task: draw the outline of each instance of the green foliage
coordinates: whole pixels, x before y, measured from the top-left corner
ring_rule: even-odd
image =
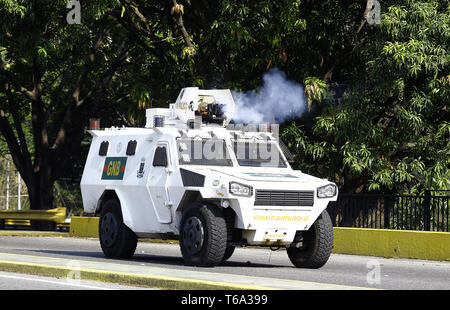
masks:
[[[376,191],[419,192],[426,188],[450,188],[449,156],[450,46],[450,8],[448,2],[436,0],[421,1],[401,0],[381,3],[381,26],[362,23],[366,1],[341,0],[337,1],[283,0],[279,1],[194,1],[180,0],[175,7],[174,2],[163,0],[151,1],[105,0],[81,2],[81,24],[70,25],[66,21],[68,0],[0,0],[0,69],[1,150],[11,149],[14,140],[21,140],[15,149],[17,166],[30,174],[29,180],[44,178],[44,162],[52,167],[50,174],[52,181],[62,177],[80,177],[88,144],[84,134],[90,118],[100,118],[102,126],[142,126],[145,122],[144,108],[166,106],[175,99],[181,87],[192,86],[246,90],[259,88],[264,73],[274,66],[285,72],[288,79],[303,83],[309,108],[301,118],[283,125],[282,138],[295,156],[294,166],[306,172],[331,179],[339,184],[341,192]],[[336,87],[346,89],[342,96],[336,96]]]
[[[313,101],[320,102],[324,101],[325,99],[327,100],[331,100],[331,94],[329,93],[328,86],[326,83],[319,78],[315,77],[307,77],[304,82],[305,92],[306,97],[308,102],[308,106],[310,109],[313,102]]]
[[[307,136],[312,141],[300,143],[298,152],[302,161],[312,161],[327,169],[322,174],[336,178],[345,191],[364,190],[378,190],[404,192],[419,192],[425,189],[450,189],[450,138],[448,127],[450,95],[449,97],[450,82],[449,77],[450,15],[449,6],[440,6],[440,1],[406,1],[403,5],[394,5],[387,7],[382,15],[382,23],[371,37],[356,43],[354,57],[366,65],[359,67],[338,109],[327,109],[334,112],[329,115],[322,114],[316,117],[312,134],[305,133],[300,126],[293,124],[287,128],[283,135],[285,139],[297,138],[297,135]],[[315,169],[309,164],[308,170]]]

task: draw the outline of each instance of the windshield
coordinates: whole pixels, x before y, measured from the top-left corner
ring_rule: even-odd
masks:
[[[180,138],[177,141],[177,146],[179,159],[179,163],[183,165],[202,165],[225,166],[233,166],[232,162],[226,147],[225,141],[220,139],[202,139]]]
[[[278,148],[276,144],[272,142],[260,142],[238,141],[233,143],[233,150],[236,156],[239,166],[266,167],[270,167],[285,168],[287,167],[286,163],[280,153]]]

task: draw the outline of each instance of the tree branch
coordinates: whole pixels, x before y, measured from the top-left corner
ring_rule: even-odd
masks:
[[[107,71],[105,71],[97,82],[87,93],[81,100],[77,96],[76,106],[69,106],[64,117],[63,122],[57,135],[54,143],[51,148],[53,150],[58,151],[62,149],[66,141],[66,134],[69,128],[72,128],[72,118],[81,105],[86,102],[93,102],[89,109],[95,110],[100,100],[100,97],[104,92],[117,69],[125,59],[130,47],[127,43],[127,40],[123,40],[120,46],[118,54],[116,58]],[[83,124],[77,124],[77,127],[82,128]],[[80,128],[79,135],[84,134]]]
[[[23,156],[24,164],[27,168],[31,168],[31,156],[29,152],[27,143],[25,135],[23,131],[21,120],[18,109],[18,105],[15,101],[12,93],[8,83],[4,81],[4,87],[7,98],[9,105],[9,109],[11,113],[15,129],[17,133],[18,137],[18,142]],[[21,174],[25,174],[24,171],[21,171]]]
[[[177,26],[180,30],[182,34],[184,40],[187,46],[193,49],[194,47],[192,42],[186,29],[184,25],[182,16],[184,12],[184,10],[182,6],[178,4],[176,0],[171,0],[173,4],[172,11],[171,9],[171,14],[174,16],[173,19]]]
[[[4,110],[0,108],[0,131],[5,138],[12,157],[14,163],[16,167],[19,171],[22,177],[27,184],[30,180],[29,175],[25,172],[29,171],[26,169],[27,163],[21,151],[21,148],[17,139],[15,135],[12,127]]]
[[[0,58],[0,72],[9,83],[13,85],[16,90],[24,95],[29,99],[31,100],[35,100],[35,94],[34,92],[27,89],[20,84],[14,77],[12,73],[5,69],[5,67],[3,62]]]
[[[168,49],[171,47],[166,42],[171,38],[160,38],[154,35],[148,27],[147,28],[148,24],[146,24],[145,29],[143,28],[130,17],[126,15],[122,17],[119,13],[113,15],[117,22],[121,24],[128,32],[130,38],[135,38],[136,42],[148,52],[157,57],[161,62],[165,62],[167,60],[163,57],[165,56],[163,51]],[[149,45],[148,43],[155,44],[162,44],[161,48],[156,48]],[[146,39],[151,38],[150,42]],[[127,4],[130,1],[126,1]],[[139,10],[136,8],[137,12]],[[139,14],[142,15],[142,13]],[[144,20],[140,19],[142,21]]]

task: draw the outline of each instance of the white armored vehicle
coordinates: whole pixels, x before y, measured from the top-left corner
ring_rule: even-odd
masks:
[[[183,88],[175,103],[166,108],[146,109],[147,120],[145,128],[112,128],[90,131],[93,138],[81,181],[81,189],[85,213],[99,213],[99,237],[102,250],[108,258],[125,258],[133,256],[139,238],[151,238],[179,240],[182,255],[186,264],[198,266],[214,266],[228,259],[232,254],[236,246],[254,245],[272,247],[286,247],[288,256],[296,267],[319,268],[326,263],[331,253],[333,242],[333,231],[331,221],[326,209],[329,201],[335,201],[337,197],[337,188],[335,184],[292,169],[280,148],[277,135],[263,126],[237,126],[230,123],[235,107],[230,90],[202,90],[195,87]]]

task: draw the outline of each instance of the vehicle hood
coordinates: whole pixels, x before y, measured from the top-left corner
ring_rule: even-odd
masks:
[[[243,169],[238,171],[228,168],[210,168],[211,171],[216,172],[227,175],[232,177],[237,178],[248,181],[269,182],[282,182],[305,183],[323,183],[328,181],[302,173],[299,171],[292,171],[292,170],[283,172],[281,171],[256,171],[249,169]]]

